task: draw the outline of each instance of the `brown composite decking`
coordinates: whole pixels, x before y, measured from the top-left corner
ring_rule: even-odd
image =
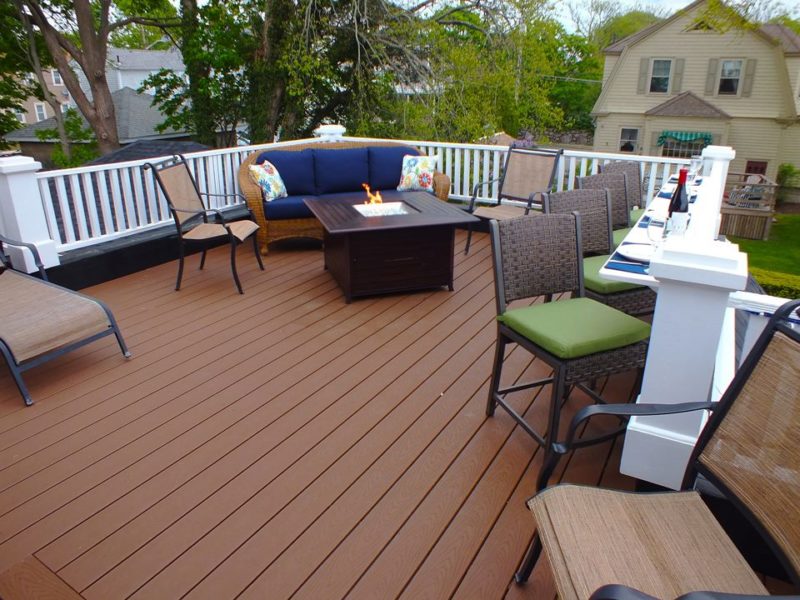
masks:
[[[316,249],[273,248],[261,273],[246,247],[238,257],[244,295],[235,294],[224,247],[211,252],[205,272],[196,271],[197,256],[189,258],[182,291],[174,293],[175,262],[84,290],[110,304],[134,357],[125,361],[110,337],[26,373],[35,405],[26,409],[3,365],[0,377],[0,573],[0,596],[12,583],[47,572],[43,586],[62,582],[85,598],[445,598],[553,598],[544,568],[522,589],[510,581],[532,534],[533,522],[523,502],[532,492],[540,458],[533,442],[501,410],[490,420],[483,415],[495,335],[493,284],[488,237],[476,235],[470,255],[463,256],[464,232],[457,232],[455,291],[438,290],[357,300],[349,305],[322,266],[322,253]],[[568,481],[630,488],[633,482],[618,473],[619,445],[609,443],[578,451],[556,476]],[[545,372],[527,353],[513,349],[506,363],[509,377]],[[513,402],[534,423],[543,424],[546,406],[529,391],[515,394]],[[606,381],[606,393],[619,402],[629,398],[634,377],[625,375]],[[582,403],[577,396],[564,409],[568,416]]]

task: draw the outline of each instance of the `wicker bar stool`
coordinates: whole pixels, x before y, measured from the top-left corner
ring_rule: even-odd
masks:
[[[629,232],[631,227],[630,208],[627,196],[628,182],[626,173],[602,173],[575,179],[578,189],[608,189],[611,199],[613,242],[614,247],[618,246]]]
[[[499,404],[546,451],[539,484],[544,485],[551,475],[547,468],[559,428],[561,404],[575,385],[594,401],[604,403],[603,397],[584,383],[612,374],[644,368],[651,326],[646,323],[584,296],[581,259],[580,218],[578,214],[538,214],[501,221],[489,221],[493,253],[497,312],[497,340],[486,414],[491,417]],[[513,342],[555,369],[551,377],[501,387],[502,369],[507,345]],[[504,399],[508,393],[542,386],[552,384],[547,431],[537,432]],[[544,296],[546,300],[563,293],[572,294],[571,298],[509,308],[508,303]],[[582,446],[609,439],[619,432],[615,431],[581,441]]]
[[[624,173],[626,176],[626,193],[630,214],[630,223],[636,223],[645,211],[647,203],[643,187],[643,182],[640,163],[635,161],[617,161],[604,164],[600,166],[600,174],[613,173]]]
[[[581,216],[582,247],[584,252],[583,266],[585,293],[586,297],[596,300],[631,315],[639,316],[653,313],[657,294],[649,287],[604,279],[598,274],[612,251],[611,202],[609,191],[605,189],[581,189],[544,194],[544,213],[569,214],[577,211]]]

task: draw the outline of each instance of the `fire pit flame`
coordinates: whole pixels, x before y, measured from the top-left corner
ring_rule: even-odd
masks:
[[[362,183],[362,187],[364,188],[367,193],[368,200],[364,204],[382,204],[382,199],[381,195],[379,191],[372,193],[370,186],[366,183]]]

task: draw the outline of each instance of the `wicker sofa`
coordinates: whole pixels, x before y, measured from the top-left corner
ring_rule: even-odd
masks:
[[[303,237],[323,240],[323,227],[311,214],[302,200],[307,197],[317,197],[352,192],[362,192],[361,183],[369,183],[374,190],[380,190],[386,201],[394,200],[404,192],[396,192],[404,154],[421,154],[417,148],[390,142],[312,142],[252,153],[244,160],[238,171],[240,188],[260,227],[257,234],[262,254],[267,254],[269,243],[282,239]],[[269,159],[282,175],[289,196],[268,202],[262,201],[261,188],[249,177],[249,166]],[[439,199],[447,201],[451,181],[447,175],[437,172],[434,176],[434,193]]]

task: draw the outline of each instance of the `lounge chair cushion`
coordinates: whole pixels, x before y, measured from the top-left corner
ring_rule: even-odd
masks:
[[[647,323],[588,298],[572,298],[572,299],[550,302],[509,310],[496,318],[507,326],[561,359],[571,359],[621,347],[645,340],[649,337],[650,327]]]
[[[0,295],[4,300],[3,317],[0,321],[0,338],[7,344],[17,364],[108,330],[112,326],[105,311],[96,301],[77,293],[7,269],[0,279]]]
[[[529,501],[543,545],[553,571],[559,599],[570,600],[588,597],[599,587],[610,582],[631,586],[658,598],[674,598],[695,590],[713,590],[721,592],[767,595],[767,591],[696,492],[637,494],[572,485],[559,485],[540,493]]]
[[[316,189],[314,162],[315,158],[313,150],[308,149],[300,151],[283,151],[277,150],[264,152],[255,160],[256,164],[268,159],[275,167],[282,177],[288,196],[303,195],[315,195]]]
[[[361,191],[362,183],[369,183],[369,153],[366,147],[355,148],[335,149],[322,150],[314,149],[314,176],[316,183],[316,194],[320,195],[332,193]]]
[[[369,185],[376,190],[395,190],[399,184],[404,155],[419,155],[419,151],[415,148],[408,146],[369,146]]]
[[[263,202],[266,219],[273,220],[308,218],[314,217],[303,201],[304,198],[310,198],[315,197],[311,194],[308,195],[290,195],[286,197],[273,200],[269,202]]]
[[[608,294],[625,291],[642,287],[637,285],[624,282],[609,280],[600,276],[599,271],[608,259],[608,255],[588,257],[583,260],[584,274],[584,284],[586,289],[601,294]]]

